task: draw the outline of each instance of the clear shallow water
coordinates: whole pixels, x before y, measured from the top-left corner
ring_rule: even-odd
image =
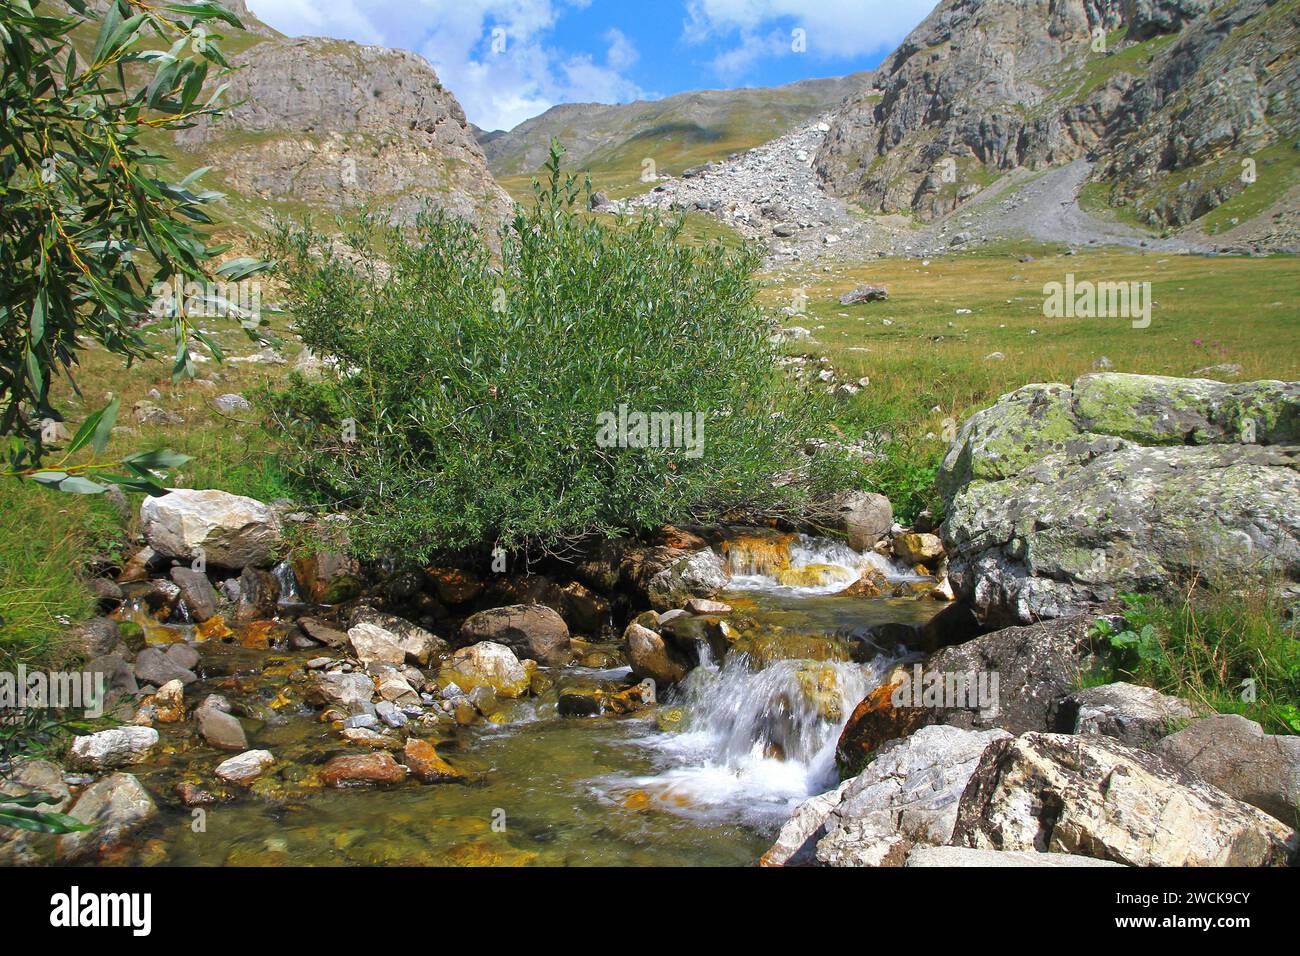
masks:
[[[553,696],[528,703],[511,714],[516,723],[459,729],[436,741],[440,755],[472,778],[468,783],[426,785],[411,782],[384,790],[326,790],[312,783],[313,768],[336,754],[361,752],[342,740],[307,707],[262,708],[267,722],[250,733],[250,746],[270,749],[286,768],[247,799],[206,809],[205,832],[195,832],[193,814],[169,799],[177,778],[201,784],[225,755],[197,746],[181,731],[161,728],[170,752],[160,764],[140,769],[139,777],[160,796],[161,815],[147,832],[134,862],[189,865],[748,865],[756,863],[795,804],[835,784],[834,747],[844,720],[897,656],[891,648],[867,661],[851,635],[872,624],[896,621],[922,623],[940,607],[927,601],[833,597],[823,583],[792,587],[758,572],[738,579],[736,590],[724,596],[749,634],[779,637],[783,647],[811,647],[807,659],[774,659],[761,666],[734,651],[721,666],[706,661],[660,707],[680,707],[686,716],[679,732],[660,731],[651,715],[574,719],[556,716]],[[270,667],[266,653],[218,645],[203,647],[205,681],[189,693],[219,692],[241,699],[265,700],[311,653],[274,655]],[[625,678],[626,669],[596,670],[574,667],[555,674],[560,681]],[[831,565],[839,552],[791,549],[795,564]]]

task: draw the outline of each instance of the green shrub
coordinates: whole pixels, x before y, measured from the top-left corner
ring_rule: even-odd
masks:
[[[1276,587],[1239,591],[1198,588],[1177,599],[1130,595],[1125,597],[1125,628],[1117,630],[1100,621],[1097,634],[1109,645],[1107,677],[1129,680],[1198,702],[1217,712],[1240,714],[1260,723],[1268,733],[1300,734],[1300,640],[1284,618],[1285,609]]]
[[[754,301],[757,254],[752,249],[694,248],[676,242],[679,226],[648,218],[611,224],[583,212],[574,178],[560,179],[557,150],[552,156],[550,184],[501,231],[499,253],[465,224],[434,212],[422,216],[410,232],[369,223],[334,241],[306,227],[283,227],[272,244],[304,344],[328,365],[317,382],[294,377],[289,387],[263,397],[271,419],[295,450],[284,468],[305,492],[355,513],[352,542],[360,554],[414,557],[487,543],[552,547],[588,534],[611,534],[720,514],[736,506],[780,507],[805,494],[809,481],[774,482],[774,475],[801,467],[801,440],[823,427],[828,403],[793,383],[776,365],[768,326]],[[698,458],[686,447],[608,447],[597,442],[598,429],[620,410],[702,415],[702,442]]]

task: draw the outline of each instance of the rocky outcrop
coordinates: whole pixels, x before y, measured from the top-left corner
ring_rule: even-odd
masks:
[[[215,490],[176,489],[161,497],[146,497],[141,506],[140,516],[143,532],[150,546],[158,554],[189,562],[200,558],[209,566],[238,570],[251,566],[269,566],[282,543],[280,522],[276,513],[266,505],[253,499]]]
[[[1136,866],[1241,866],[1286,865],[1300,847],[1300,836],[1273,818],[1161,760],[1158,756],[1103,737],[1032,733],[992,744],[981,756],[960,802],[952,844],[981,849],[1055,852],[1086,855]]]
[[[1167,762],[1196,776],[1239,800],[1257,807],[1291,827],[1300,826],[1300,736],[1266,735],[1259,724],[1237,715],[1215,715],[1195,722],[1162,740],[1155,749]]]
[[[1120,863],[1078,855],[1048,852],[979,850],[961,847],[941,847],[917,846],[908,853],[905,866],[927,868],[1012,868],[1033,867],[1037,868],[1122,867]]]
[[[442,86],[431,65],[414,53],[331,38],[268,38],[235,57],[225,102],[234,104],[219,121],[200,117],[193,128],[176,133],[177,143],[223,171],[235,191],[266,200],[289,200],[331,210],[366,209],[383,210],[395,221],[409,221],[428,204],[492,229],[510,212],[510,201],[488,172],[483,154],[456,98]]]
[[[1219,3],[1209,0],[944,0],[879,68],[873,88],[849,100],[837,111],[815,165],[830,191],[861,200],[871,211],[913,210],[922,220],[946,216],[1009,170],[1059,166],[1087,156],[1105,157],[1093,177],[1110,188],[1113,203],[1136,206],[1138,216],[1153,224],[1183,226],[1247,187],[1241,176],[1241,159],[1293,141],[1300,121],[1290,106],[1300,85],[1300,74],[1289,52],[1296,45],[1297,13],[1293,5],[1264,0]]]
[[[1264,572],[1300,578],[1300,383],[1264,382],[1225,384],[1213,381],[1102,373],[1082,377],[1073,385],[1027,385],[967,421],[943,462],[939,478],[949,500],[942,532],[950,559],[949,575],[958,596],[970,603],[987,624],[999,625],[1074,614],[1123,593],[1161,590],[1194,572],[1211,581]]]

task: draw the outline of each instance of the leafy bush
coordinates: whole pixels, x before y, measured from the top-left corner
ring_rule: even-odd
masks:
[[[1148,595],[1125,596],[1125,628],[1117,629],[1100,621],[1096,632],[1109,646],[1107,677],[1129,680],[1204,704],[1219,713],[1238,713],[1260,723],[1268,733],[1300,734],[1300,643],[1292,625],[1287,625],[1277,588],[1267,588],[1246,592],[1195,588],[1177,600]]]
[[[352,543],[363,554],[409,556],[488,543],[553,547],[586,534],[611,534],[689,518],[716,516],[735,506],[778,507],[805,492],[808,481],[774,482],[774,476],[803,466],[800,441],[826,421],[825,401],[796,386],[776,367],[769,326],[754,303],[756,252],[676,243],[679,225],[649,218],[612,224],[585,213],[574,177],[560,178],[558,150],[552,151],[549,185],[501,231],[499,254],[467,225],[434,212],[422,216],[411,232],[367,223],[336,241],[305,227],[282,227],[273,244],[300,336],[327,367],[319,381],[301,379],[265,400],[272,417],[297,450],[286,468],[311,493],[358,514]],[[679,413],[703,420],[702,447],[610,447],[597,441],[598,430],[622,409],[630,413]]]
[[[63,420],[51,403],[51,387],[57,375],[71,376],[88,341],[130,361],[155,355],[139,318],[151,310],[155,285],[175,280],[235,282],[268,265],[244,257],[212,269],[211,260],[227,247],[209,244],[207,207],[222,196],[198,187],[201,169],[173,183],[158,173],[168,160],[146,144],[149,137],[192,125],[197,117],[220,115],[216,92],[209,91],[209,68],[228,69],[211,22],[240,27],[239,19],[217,3],[144,4],[141,0],[110,0],[98,14],[83,0],[68,0],[67,9],[39,10],[40,0],[0,0],[0,199],[4,212],[0,219],[0,437],[6,444],[0,475],[32,478],[41,484],[80,494],[103,492],[107,486],[86,476],[161,495],[155,469],[182,463],[178,456],[155,453],[108,462],[73,460],[84,447],[101,455],[118,410],[115,402],[91,416],[67,443],[48,423]],[[192,372],[190,337],[219,354],[211,340],[191,323],[183,302],[165,316],[176,344],[170,355],[175,375]],[[98,20],[93,47],[78,52],[70,37]],[[251,337],[261,340],[260,316],[240,316]]]

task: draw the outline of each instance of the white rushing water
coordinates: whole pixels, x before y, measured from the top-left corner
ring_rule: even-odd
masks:
[[[867,665],[842,662],[777,661],[762,669],[753,669],[743,655],[731,655],[721,667],[711,663],[696,668],[680,689],[680,698],[688,714],[688,728],[681,732],[656,734],[643,741],[667,769],[656,775],[618,781],[619,789],[641,789],[667,808],[690,816],[737,818],[762,825],[784,820],[796,804],[837,784],[834,754],[839,735],[853,708],[878,684],[889,664],[883,660]],[[821,709],[807,690],[806,681],[834,674],[835,686],[826,692]]]
[[[640,791],[661,808],[687,816],[715,820],[736,820],[767,827],[785,820],[797,804],[838,784],[834,753],[841,732],[855,706],[880,684],[897,657],[884,653],[868,663],[779,660],[757,668],[746,655],[732,652],[721,665],[710,660],[707,647],[701,644],[701,663],[670,696],[667,704],[683,707],[686,729],[638,737],[636,745],[647,748],[660,771],[652,775],[603,779],[596,785],[614,799],[623,800],[630,791]],[[874,553],[859,553],[840,541],[799,535],[788,538],[731,542],[725,551],[733,590],[769,593],[780,606],[797,612],[802,602],[824,601],[873,568],[894,581],[917,579],[914,573]]]
[[[780,569],[771,567],[766,554],[755,554],[742,548],[730,550],[725,557],[732,576],[730,586],[738,590],[757,590],[792,596],[836,593],[854,583],[869,568],[877,570],[891,580],[899,581],[916,578],[912,572],[873,552],[859,553],[840,540],[797,535],[789,544],[787,565]]]

